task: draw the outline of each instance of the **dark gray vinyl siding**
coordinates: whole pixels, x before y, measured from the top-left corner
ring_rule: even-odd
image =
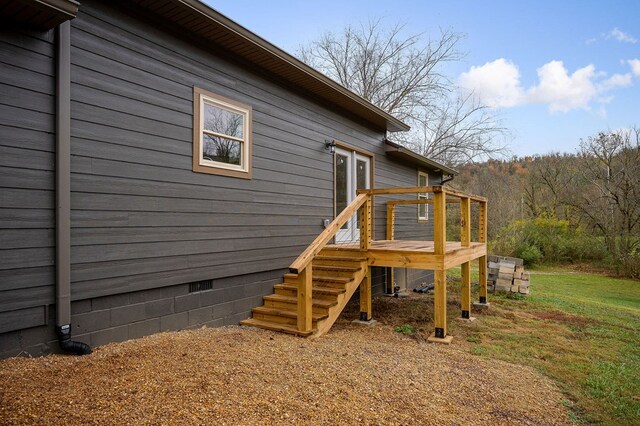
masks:
[[[229,286],[222,299],[211,303],[225,303],[225,312],[211,314],[212,321],[237,322],[260,302],[260,295],[270,293],[276,276],[281,276],[293,259],[322,231],[322,219],[333,217],[333,157],[324,149],[324,139],[337,139],[375,154],[375,187],[415,186],[417,179],[417,167],[390,160],[384,153],[384,132],[352,119],[348,113],[322,104],[207,45],[172,33],[172,27],[123,2],[109,2],[83,1],[80,16],[72,21],[72,181],[72,307],[90,305],[94,322],[108,314],[101,311],[131,304],[126,295],[147,295],[157,290],[171,293],[176,286],[193,281],[213,279],[221,286]],[[34,327],[49,318],[49,325],[33,332],[33,344],[43,332],[52,339],[52,310],[44,307],[54,303],[54,81],[53,32],[35,35],[1,28],[0,59],[0,127],[0,332],[22,327]],[[247,180],[192,172],[192,100],[194,85],[253,107],[253,179]],[[399,218],[398,237],[413,239],[420,234],[430,239],[429,226],[418,224],[416,206],[410,207],[406,217]],[[137,335],[125,325],[115,325],[98,338],[83,336],[94,345]],[[377,200],[375,211],[375,236],[384,239],[385,213],[384,200]],[[23,334],[13,331],[0,336],[0,346],[13,347]],[[147,331],[155,331],[159,316],[140,315],[130,321],[150,321]],[[384,268],[374,269],[375,288],[380,290],[385,278]],[[111,300],[112,307],[93,306],[95,300]],[[241,286],[235,281],[248,279],[262,284]],[[188,325],[197,324],[196,312]],[[202,303],[193,309],[208,310]],[[86,314],[75,308],[74,316]],[[110,322],[94,326],[112,327]]]
[[[54,302],[54,231],[55,227],[54,206],[54,165],[55,159],[54,96],[55,92],[53,31],[42,33],[28,32],[4,24],[0,28],[0,279],[0,333],[21,328],[44,324],[46,320],[46,305]]]
[[[322,229],[321,219],[333,216],[333,181],[332,158],[324,149],[324,139],[337,139],[376,153],[375,187],[416,185],[417,168],[387,161],[382,147],[384,134],[348,119],[348,115],[324,107],[220,55],[199,49],[193,41],[171,36],[161,24],[141,22],[134,8],[125,14],[101,4],[85,2],[82,17],[72,22],[72,275],[74,300],[93,297],[272,269],[284,269]],[[191,172],[193,85],[253,106],[253,179],[249,181]],[[403,232],[414,233],[417,222],[414,214]],[[377,235],[384,226],[384,212],[377,212]]]
[[[224,57],[199,49],[193,41],[171,36],[161,24],[140,21],[134,8],[124,13],[95,2],[84,2],[82,16],[72,22],[72,292],[73,300],[172,285],[191,281],[286,268],[322,229],[322,219],[333,216],[333,158],[324,150],[324,139],[335,138],[382,155],[384,132],[371,129],[278,84]],[[193,85],[250,105],[253,109],[253,180],[244,180],[191,172]],[[383,156],[376,164],[376,186],[397,186],[401,181],[395,174],[395,166],[385,165]],[[415,169],[407,169],[413,180],[404,184],[413,184]]]

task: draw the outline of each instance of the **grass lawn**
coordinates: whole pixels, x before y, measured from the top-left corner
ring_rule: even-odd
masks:
[[[491,307],[488,311],[476,314],[480,320],[469,324],[454,321],[460,310],[449,300],[450,333],[463,342],[464,348],[479,356],[532,366],[556,381],[567,397],[566,405],[571,408],[574,422],[592,424],[640,424],[640,282],[558,269],[547,269],[532,272],[532,293],[527,297],[503,293],[489,294]],[[453,292],[459,284],[459,271],[451,270],[449,276],[453,278],[448,289]]]

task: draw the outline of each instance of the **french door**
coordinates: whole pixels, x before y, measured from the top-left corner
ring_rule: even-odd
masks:
[[[352,151],[336,148],[335,155],[335,212],[336,216],[356,198],[356,189],[369,189],[371,176],[371,158]],[[336,243],[346,243],[358,241],[360,232],[359,227],[358,215],[353,215],[338,232],[336,235]]]

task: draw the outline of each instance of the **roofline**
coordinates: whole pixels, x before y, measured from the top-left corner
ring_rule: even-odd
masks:
[[[304,73],[310,77],[321,83],[331,90],[337,92],[362,106],[374,114],[386,121],[388,131],[408,131],[410,126],[388,113],[306,64],[254,33],[207,5],[199,0],[175,0],[175,1],[213,21],[223,26],[229,31],[239,36],[282,61]]]
[[[10,0],[0,0],[0,18],[3,20],[13,21],[29,28],[43,31],[52,29],[64,22],[73,19],[77,16],[79,4],[76,0],[22,0],[19,2],[13,2]]]
[[[79,2],[75,0],[34,0],[35,3],[41,4],[49,8],[54,10],[60,14],[66,16],[69,20],[75,18],[78,12]]]
[[[459,172],[436,161],[415,152],[405,147],[387,139],[384,140],[385,146],[385,152],[396,152],[408,157],[409,157],[417,163],[442,172],[450,176],[454,176],[459,174]]]

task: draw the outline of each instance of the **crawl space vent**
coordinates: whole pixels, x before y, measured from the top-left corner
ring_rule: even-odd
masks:
[[[212,280],[210,279],[208,280],[197,281],[195,282],[189,283],[189,293],[199,292],[212,289]]]

